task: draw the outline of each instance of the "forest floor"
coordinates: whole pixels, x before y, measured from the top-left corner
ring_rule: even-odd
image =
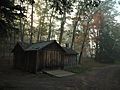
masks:
[[[52,77],[45,74],[40,73],[36,74],[34,74],[26,72],[22,72],[18,70],[12,69],[12,68],[9,64],[1,63],[0,66],[0,90],[120,90],[120,65],[107,65],[103,67],[92,68],[92,69],[86,72],[81,73],[73,75],[73,76],[64,77],[60,78]]]

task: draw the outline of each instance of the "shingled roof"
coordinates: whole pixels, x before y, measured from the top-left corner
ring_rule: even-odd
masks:
[[[75,50],[72,49],[67,47],[63,47],[63,48],[67,54],[75,54],[73,55],[78,54]]]
[[[27,43],[21,42],[16,42],[18,43],[16,44],[21,46],[23,50],[28,51],[36,50],[40,50],[49,45],[55,42],[58,43],[54,40],[49,40],[51,41],[43,41],[36,43],[31,44],[31,45]],[[59,46],[68,54],[75,54],[73,55],[77,54],[78,54],[78,53],[70,48],[64,47]],[[13,52],[16,46],[15,46],[13,50],[11,51]]]
[[[43,48],[52,43],[57,42],[55,40],[51,40],[49,41],[42,41],[38,43],[35,43],[31,45],[26,49],[27,51],[32,50],[39,50]]]
[[[18,42],[18,44],[25,50],[28,46],[29,48],[29,44],[24,42]]]
[[[24,51],[29,45],[30,44],[23,42],[17,42],[17,43],[11,52],[13,52],[15,49],[18,44]]]

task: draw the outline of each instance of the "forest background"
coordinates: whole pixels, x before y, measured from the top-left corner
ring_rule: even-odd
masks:
[[[81,63],[84,58],[91,58],[96,61],[106,63],[113,63],[117,61],[119,61],[120,56],[119,57],[120,51],[120,24],[117,19],[119,19],[120,14],[118,10],[119,4],[119,2],[114,0],[34,0],[0,0],[0,57],[2,58],[6,58],[6,57],[10,58],[12,56],[11,51],[15,45],[18,41],[25,42],[30,44],[42,41],[52,40],[56,40],[61,46],[66,46],[73,49],[79,53],[78,58],[78,62]]]

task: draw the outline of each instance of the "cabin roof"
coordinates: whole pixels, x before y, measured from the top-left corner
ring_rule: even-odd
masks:
[[[74,50],[72,49],[67,47],[63,47],[63,48],[67,54],[71,54],[69,55],[73,54],[76,55],[74,54],[79,54]]]
[[[17,42],[17,43],[11,52],[15,52],[13,51],[15,50],[17,45],[19,45],[24,51],[29,45],[30,44],[23,42],[19,42],[21,41]]]
[[[17,42],[17,44],[19,44],[22,48],[22,49],[26,51],[30,51],[34,50],[37,51],[35,50],[40,50],[49,45],[53,43],[57,43],[56,42],[55,40],[51,40],[49,41],[43,41],[36,43],[34,43],[31,45],[27,43],[21,42]],[[60,46],[63,51],[70,55],[72,54],[76,55],[74,54],[78,54],[76,51],[71,49],[72,48],[62,47]],[[14,49],[11,51],[13,52],[15,48],[14,46]]]
[[[28,43],[22,42],[18,42],[18,43],[24,50],[30,45]]]
[[[39,50],[43,48],[52,43],[57,42],[55,40],[51,40],[49,41],[43,41],[36,43],[35,43],[31,45],[26,49],[27,51],[32,50]]]

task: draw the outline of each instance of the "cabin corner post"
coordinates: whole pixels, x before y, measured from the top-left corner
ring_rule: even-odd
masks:
[[[78,64],[78,57],[77,59],[78,55],[76,55],[76,67]]]
[[[35,70],[36,74],[39,66],[39,51],[37,50],[36,54],[37,52],[36,57],[36,66]]]
[[[13,68],[16,68],[15,56],[15,53],[13,53]]]
[[[62,52],[61,63],[61,69],[64,69],[64,59],[65,57],[63,53]]]

